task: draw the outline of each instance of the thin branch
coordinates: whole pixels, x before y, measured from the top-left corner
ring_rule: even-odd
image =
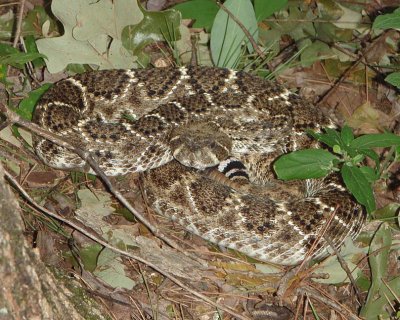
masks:
[[[253,37],[243,24],[242,25],[241,21],[236,18],[223,4],[218,1],[216,1],[216,3],[222,10],[226,12],[231,19],[238,25],[249,40],[252,45],[254,49],[257,53],[262,59],[265,59],[266,57],[262,50],[259,47]]]
[[[27,121],[23,119],[17,114],[8,109],[4,104],[0,103],[0,112],[4,113],[11,122],[20,125],[60,146],[64,147],[74,152],[86,161],[107,186],[112,194],[145,225],[157,236],[168,244],[186,255],[174,242],[163,235],[152,224],[133,208],[125,198],[121,195],[119,191],[115,190],[112,184],[98,165],[88,152],[75,147],[63,139],[52,134],[33,123]],[[216,303],[197,291],[187,286],[178,279],[154,264],[137,256],[112,246],[107,242],[88,232],[79,226],[48,210],[38,205],[10,174],[6,171],[6,177],[18,190],[25,198],[29,202],[35,207],[49,216],[59,220],[85,235],[89,238],[107,248],[115,252],[145,264],[169,279],[177,285],[205,302],[234,316],[239,319],[248,320],[248,318],[237,314],[234,310]]]
[[[307,296],[319,301],[323,303],[331,308],[335,310],[339,313],[343,315],[345,319],[352,320],[362,320],[362,319],[355,315],[345,306],[339,303],[335,302],[335,299],[331,296],[330,296],[325,292],[317,288],[311,287],[303,287],[297,289],[297,293],[300,294],[306,294]]]
[[[248,318],[238,314],[233,310],[220,304],[216,303],[204,295],[189,287],[177,278],[162,269],[158,266],[140,257],[123,250],[117,248],[111,245],[107,242],[92,234],[83,228],[57,214],[56,214],[37,204],[14,178],[12,175],[5,170],[5,175],[7,179],[21,194],[32,206],[49,216],[62,222],[86,236],[104,247],[124,256],[146,265],[158,272],[170,280],[183,289],[205,302],[213,306],[230,314],[239,319],[248,320]]]
[[[358,55],[354,55],[354,54],[338,46],[333,46],[337,49],[345,53],[354,58],[357,57],[353,64],[339,77],[331,88],[321,96],[319,98],[317,104],[320,105],[324,104],[328,98],[336,89],[350,74],[357,66],[361,63],[367,66],[372,70],[378,74],[380,73],[376,68],[368,64],[366,57],[368,53],[374,49],[376,44],[380,44],[378,40],[387,35],[390,30],[388,30],[383,32],[380,36],[376,38],[372,44],[367,48],[359,53]]]
[[[306,255],[303,261],[300,265],[297,270],[297,274],[301,271],[304,266],[311,258],[315,252],[315,250],[329,228],[330,227],[334,217],[336,215],[337,207],[331,214],[328,219],[325,225],[319,232],[315,240],[306,254]]]
[[[17,20],[16,31],[14,37],[13,43],[13,47],[16,48],[17,45],[21,34],[22,27],[22,23],[24,10],[25,4],[25,0],[21,0],[20,3],[19,7]]]
[[[30,131],[33,132],[50,141],[75,153],[88,163],[93,170],[101,179],[105,184],[109,190],[120,202],[124,206],[134,215],[136,219],[146,226],[154,235],[162,240],[170,246],[189,257],[204,265],[204,262],[190,255],[179,247],[175,242],[166,236],[156,227],[134,208],[118,190],[116,190],[108,178],[100,168],[89,152],[74,146],[64,139],[53,134],[35,124],[23,119],[17,114],[8,109],[4,104],[0,103],[0,112],[4,113],[9,121],[13,124],[14,123],[26,128]]]
[[[337,249],[333,242],[329,237],[325,235],[324,238],[325,240],[333,250],[341,266],[346,273],[353,287],[357,297],[359,303],[361,306],[362,298],[361,293],[359,290],[358,286],[357,286],[350,270],[346,262],[343,258],[339,251]]]

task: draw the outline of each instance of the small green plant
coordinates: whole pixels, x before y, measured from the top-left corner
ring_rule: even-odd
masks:
[[[295,151],[291,153],[284,155],[275,162],[274,169],[278,177],[283,180],[302,179],[310,179],[321,178],[333,172],[340,172],[344,182],[349,191],[353,194],[357,201],[365,207],[368,213],[373,212],[376,208],[372,187],[373,183],[383,177],[384,179],[390,165],[400,159],[400,137],[392,133],[374,134],[366,134],[355,138],[350,127],[344,126],[340,132],[326,127],[324,134],[308,131],[311,136],[330,147],[333,152],[323,149],[311,149]],[[392,148],[382,163],[379,156],[372,148],[388,148]],[[375,164],[373,168],[365,165],[365,161],[366,157],[370,158]]]
[[[373,24],[372,29],[377,30],[387,30],[389,29],[400,30],[400,8],[397,8],[394,12],[387,14],[381,15],[376,18]],[[398,88],[400,88],[400,72],[396,71],[398,72],[393,72],[388,75],[385,79],[387,82],[397,87]],[[394,68],[397,69],[398,71],[398,68]]]

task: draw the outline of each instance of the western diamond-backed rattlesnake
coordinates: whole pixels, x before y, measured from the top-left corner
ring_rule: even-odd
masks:
[[[97,71],[74,76],[56,83],[38,102],[33,121],[52,132],[61,135],[80,148],[90,151],[107,175],[118,175],[145,170],[144,181],[149,201],[156,210],[179,222],[187,229],[215,243],[238,250],[250,256],[281,264],[296,264],[304,258],[307,251],[334,212],[334,216],[325,234],[338,247],[346,236],[357,236],[364,219],[364,214],[334,176],[322,180],[285,183],[274,180],[269,165],[282,153],[314,145],[304,132],[306,128],[317,129],[332,124],[320,111],[279,85],[242,72],[210,67],[184,67],[157,69]],[[48,166],[63,169],[91,170],[80,157],[46,140],[36,137],[34,142],[37,154]],[[314,257],[322,256],[327,245],[323,238],[318,244]]]

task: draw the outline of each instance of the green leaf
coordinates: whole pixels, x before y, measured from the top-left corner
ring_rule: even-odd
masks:
[[[395,12],[388,14],[378,16],[375,20],[373,24],[372,29],[384,29],[382,30],[389,29],[393,29],[400,30],[400,11],[396,10]]]
[[[288,0],[276,0],[272,1],[260,0],[254,0],[254,8],[257,21],[260,21],[270,16],[275,12],[280,10],[286,6],[288,2]]]
[[[28,35],[25,39],[25,46],[28,53],[39,53],[37,49],[37,48],[34,36],[32,35]],[[40,58],[33,60],[32,63],[35,68],[37,68],[45,66],[45,62],[43,58]]]
[[[390,203],[384,207],[379,209],[374,212],[374,219],[377,219],[386,222],[393,228],[399,231],[400,231],[400,217],[399,212],[400,204],[398,203]]]
[[[311,44],[304,48],[304,49],[301,54],[300,60],[303,67],[308,67],[312,65],[313,63],[317,61],[329,59],[336,58],[337,55],[327,44],[320,41],[316,41]]]
[[[156,41],[166,41],[171,42],[178,41],[181,37],[179,29],[181,18],[180,12],[173,10],[165,10],[161,12],[157,12],[147,11],[139,7],[143,14],[143,20],[139,23],[135,25],[129,25],[124,28],[122,32],[122,43],[125,48],[133,52],[134,55],[138,55],[146,45]]]
[[[218,11],[218,6],[214,0],[193,0],[189,1],[175,5],[173,8],[181,12],[183,19],[194,19],[195,21],[193,25],[194,28],[205,28],[208,33],[210,31],[215,17]]]
[[[341,132],[341,139],[346,146],[349,146],[352,141],[354,140],[354,136],[352,130],[349,126],[345,125],[342,129]]]
[[[325,176],[332,171],[334,165],[334,161],[339,161],[338,157],[327,151],[322,149],[310,149],[308,150],[300,150],[281,156],[274,164],[274,169],[279,179],[287,180],[298,179],[320,178]]]
[[[20,51],[10,45],[4,43],[0,43],[0,57],[4,57],[8,55],[14,54],[19,52]]]
[[[375,210],[375,201],[372,189],[370,184],[368,180],[363,173],[359,168],[355,166],[350,166],[345,163],[342,167],[341,172],[343,180],[349,190],[360,204],[364,205],[369,213]]]
[[[384,313],[384,307],[388,301],[385,298],[385,294],[388,296],[393,296],[390,293],[387,295],[388,291],[382,280],[386,278],[388,268],[389,252],[392,242],[390,229],[387,224],[383,223],[378,229],[371,242],[369,252],[369,258],[368,258],[371,271],[371,284],[366,301],[360,312],[360,316],[369,319],[376,319],[380,318],[379,315]],[[382,317],[386,319],[388,317]]]
[[[220,9],[217,14],[212,27],[211,32],[210,48],[213,61],[216,66],[223,67],[234,68],[237,64],[242,50],[242,44],[246,44],[248,52],[252,53],[254,50],[249,40],[237,23],[232,20],[224,10]],[[242,24],[253,37],[254,39],[258,39],[258,27],[253,7],[250,0],[227,0],[224,5]]]
[[[324,143],[330,147],[332,148],[336,145],[341,146],[342,144],[341,138],[339,133],[335,130],[329,128],[325,128],[326,133],[316,133],[310,130],[307,130],[308,135],[309,134],[319,141]]]
[[[398,88],[400,88],[400,72],[394,72],[390,74],[385,78],[385,81]]]
[[[96,243],[91,245],[81,248],[79,252],[79,256],[84,266],[86,271],[92,272],[96,269],[98,256],[102,251],[104,248],[100,245]]]
[[[363,167],[360,167],[360,171],[364,174],[365,178],[367,179],[369,183],[372,183],[379,179],[379,176],[375,170],[370,167],[365,166],[361,166]]]
[[[363,149],[379,147],[389,147],[395,145],[400,145],[400,136],[390,133],[386,133],[382,134],[368,134],[361,136],[357,138],[351,142],[350,147],[356,149]]]
[[[4,84],[8,83],[7,82],[6,78],[7,74],[7,66],[5,65],[0,65],[0,82]]]
[[[6,56],[0,57],[0,64],[7,64],[12,66],[16,68],[22,69],[24,66],[24,64],[30,61],[40,58],[44,58],[46,56],[45,55],[38,53],[31,53],[17,52]]]
[[[35,106],[40,97],[53,85],[51,84],[45,84],[38,89],[30,91],[27,98],[25,98],[20,102],[19,107],[16,111],[20,116],[27,120],[31,120],[32,118],[32,114]]]
[[[371,149],[357,149],[357,152],[365,155],[369,157],[375,162],[377,167],[379,167],[380,163],[379,155],[373,150]]]

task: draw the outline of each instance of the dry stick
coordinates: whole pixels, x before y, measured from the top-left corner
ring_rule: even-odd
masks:
[[[309,298],[310,297],[323,303],[345,316],[345,319],[352,320],[362,320],[362,319],[352,313],[352,311],[350,310],[345,306],[339,303],[335,302],[333,297],[328,295],[325,291],[321,291],[320,289],[312,287],[303,287],[296,289],[297,293],[302,294],[307,294]]]
[[[380,36],[375,39],[373,44],[372,44],[365,50],[359,54],[357,60],[339,77],[331,88],[321,96],[320,97],[317,103],[319,105],[323,104],[327,99],[336,89],[349,75],[357,66],[361,63],[367,66],[372,70],[377,73],[379,73],[379,71],[374,67],[369,65],[365,59],[365,55],[372,50],[379,39],[387,34],[390,31],[384,31]],[[340,51],[349,55],[353,57],[353,58],[358,56],[346,51],[342,48],[341,47]],[[339,49],[339,47],[337,46],[333,46],[337,49]]]
[[[22,26],[23,15],[25,3],[25,0],[21,0],[18,12],[17,25],[16,31],[14,36],[13,47],[15,48],[17,46],[21,32]]]
[[[0,103],[0,112],[4,113],[11,123],[16,123],[52,142],[69,150],[77,154],[90,165],[90,166],[106,185],[109,190],[128,210],[132,212],[137,219],[143,224],[156,236],[172,247],[188,256],[188,254],[181,249],[175,242],[167,237],[154,226],[142,215],[135,209],[132,206],[121,194],[118,190],[116,190],[108,178],[100,168],[96,161],[92,157],[90,153],[72,145],[63,138],[53,134],[35,124],[25,120],[15,113],[10,110],[4,105]],[[199,262],[198,259],[193,259],[195,260]]]
[[[351,272],[346,262],[343,258],[340,253],[337,249],[333,242],[329,237],[325,235],[324,238],[325,240],[333,250],[342,268],[346,273],[355,291],[359,303],[361,306],[362,298],[361,293],[358,288],[353,277]]]
[[[226,12],[231,19],[240,27],[246,36],[248,38],[254,49],[261,58],[264,59],[266,58],[265,54],[262,51],[257,44],[253,37],[243,24],[242,25],[241,21],[236,18],[223,4],[218,1],[216,1],[216,3],[222,10]]]
[[[306,262],[310,261],[309,260],[312,256],[316,248],[324,236],[331,224],[336,214],[337,208],[331,213],[331,214],[324,227],[320,230],[316,239],[308,251],[303,261],[296,271],[297,271],[296,275],[299,273],[304,266]]]
[[[156,265],[138,256],[132,254],[128,252],[117,248],[109,244],[109,243],[90,233],[83,228],[59,215],[52,212],[41,206],[36,203],[16,180],[5,169],[5,175],[8,180],[22,195],[32,206],[41,211],[45,213],[45,214],[62,222],[86,236],[92,240],[98,243],[104,247],[129,258],[133,259],[146,265],[150,267],[158,272],[173,282],[180,287],[202,300],[217,308],[222,310],[240,319],[247,320],[249,319],[238,314],[233,310],[229,308],[216,303],[207,297],[193,289],[187,286],[177,278],[165,271]]]
[[[91,156],[89,152],[84,151],[71,145],[62,138],[57,137],[33,123],[21,119],[20,116],[10,110],[4,105],[0,103],[0,112],[4,113],[11,122],[12,123],[16,123],[49,140],[78,154],[83,159],[88,162],[92,168],[102,179],[109,189],[112,194],[135,215],[135,217],[147,227],[158,237],[176,249],[185,254],[174,242],[160,233],[158,229],[151,225],[151,223],[135,210],[123,196],[116,190],[115,190],[110,181]],[[232,314],[233,311],[225,307],[215,303],[212,300],[188,287],[176,278],[164,271],[163,271],[153,264],[119,249],[115,248],[106,242],[93,235],[89,234],[85,230],[63,218],[37,205],[16,181],[8,173],[7,176],[23,195],[27,199],[36,207],[50,216],[55,218],[69,225],[73,228],[86,235],[93,240],[106,247],[119,253],[143,263],[144,263],[164,275],[179,286],[193,294],[204,301],[211,304],[216,307]],[[234,315],[240,319],[246,319],[248,318],[235,314]]]
[[[314,253],[315,249],[327,231],[336,213],[336,210],[331,213],[331,214],[327,222],[323,228],[319,232],[317,237],[310,248],[307,252],[301,264],[287,271],[283,276],[279,282],[279,285],[277,290],[276,295],[282,299],[284,298],[287,291],[292,285],[293,281],[290,281],[299,275],[301,271],[305,265],[310,260]]]
[[[13,47],[16,48],[17,45],[20,37],[22,26],[23,15],[25,3],[25,0],[21,0],[20,3],[17,20],[16,31],[14,37],[13,43]],[[10,65],[8,65],[6,74],[8,75],[11,69]]]

